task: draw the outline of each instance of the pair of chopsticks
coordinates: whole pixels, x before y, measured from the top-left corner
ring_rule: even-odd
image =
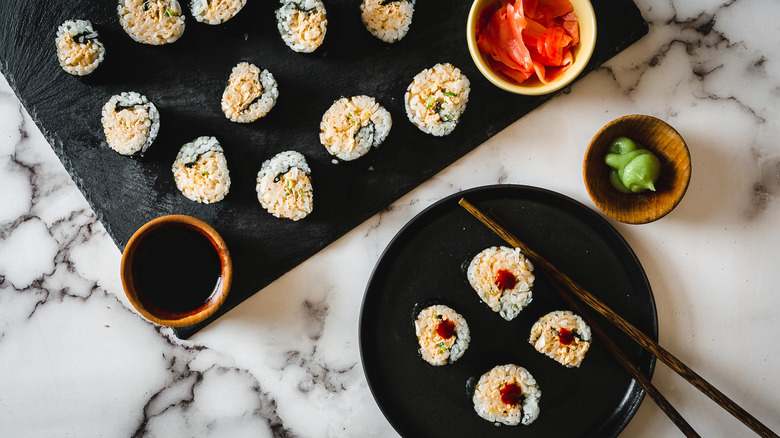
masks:
[[[762,437],[780,438],[779,436],[649,337],[639,330],[562,272],[540,255],[527,246],[494,219],[486,215],[462,197],[459,204],[513,247],[520,248],[534,265],[540,268],[542,273],[550,280],[555,289],[573,310],[579,314],[586,320],[600,340],[644,390],[687,437],[696,437],[700,436],[637,368],[630,362],[628,358],[608,337],[604,332],[570,295],[574,295],[600,314],[677,373],[728,412]]]

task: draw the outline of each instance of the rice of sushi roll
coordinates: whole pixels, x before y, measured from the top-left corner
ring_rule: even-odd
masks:
[[[321,0],[281,0],[282,5],[276,12],[277,26],[284,42],[295,52],[310,53],[317,49],[324,41],[328,23],[325,6]]]
[[[177,187],[185,197],[196,202],[208,204],[220,201],[227,195],[231,184],[227,163],[223,150],[215,137],[202,136],[182,146],[172,166],[172,170]]]
[[[119,0],[118,9],[119,22],[130,37],[137,42],[152,45],[160,45],[174,42],[180,38],[185,28],[185,19],[178,0]]]
[[[415,0],[363,0],[360,7],[361,11],[361,18],[364,25],[371,34],[383,41],[391,43],[401,40],[407,33],[412,21],[415,3]]]
[[[389,133],[392,125],[392,119],[390,113],[370,96],[361,95],[348,98],[343,97],[333,103],[323,116],[320,126],[320,141],[331,155],[346,161],[354,160],[368,153],[372,147],[377,147],[385,140]]]
[[[409,120],[423,132],[436,136],[444,136],[449,134],[454,130],[466,108],[470,91],[470,83],[468,79],[461,71],[450,64],[438,64],[417,74],[408,88],[404,97],[406,112]]]
[[[570,311],[555,311],[549,313],[538,320],[532,327],[530,334],[529,341],[535,349],[567,367],[579,367],[590,346],[591,336],[590,328],[581,317]]]
[[[311,180],[309,176],[311,172],[305,158],[301,153],[294,151],[286,151],[278,154],[263,163],[257,177],[256,189],[259,202],[269,213],[278,218],[284,218],[296,221],[304,218],[313,211],[313,190]]]
[[[98,40],[98,34],[93,28],[91,22],[87,20],[68,20],[59,26],[55,39],[58,61],[63,70],[71,75],[82,76],[92,73],[105,58],[105,46]]]
[[[533,266],[522,253],[519,248],[511,248],[503,247],[490,247],[477,254],[472,260],[467,270],[467,277],[471,285],[481,298],[494,312],[498,312],[505,320],[509,321],[515,318],[532,300],[532,291],[534,279]]]
[[[512,426],[520,424],[529,425],[538,417],[540,410],[539,403],[541,392],[534,378],[525,368],[512,364],[497,366],[481,376],[476,386],[473,398],[474,408],[478,415],[484,419],[492,422]]]
[[[470,331],[465,319],[451,308],[443,305],[433,305],[422,310],[417,317],[414,324],[419,346],[419,351],[423,359],[431,365],[439,366],[454,362],[460,358],[468,347],[470,340]]]
[[[159,113],[155,105],[144,96],[136,92],[124,92],[111,97],[102,108],[102,125],[108,145],[115,151],[123,155],[143,155],[153,143],[159,131],[160,121]]]
[[[190,6],[193,17],[199,22],[211,25],[218,25],[234,17],[246,5],[246,0],[192,0]]]
[[[221,106],[226,117],[233,122],[242,123],[250,123],[266,115],[274,106],[278,98],[279,93],[276,80],[268,70],[262,70],[249,62],[241,62],[233,68],[222,97]]]

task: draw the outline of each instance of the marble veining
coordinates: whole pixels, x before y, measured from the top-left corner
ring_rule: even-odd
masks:
[[[770,0],[668,0],[660,2],[639,0],[638,4],[650,26],[649,34],[566,91],[519,121],[225,315],[189,341],[178,340],[169,329],[153,325],[134,312],[124,296],[118,274],[120,252],[6,82],[0,78],[0,346],[0,430],[7,436],[262,437],[396,437],[372,398],[360,362],[357,327],[364,287],[383,249],[408,220],[436,200],[463,189],[494,183],[530,184],[558,191],[593,207],[581,180],[582,156],[590,138],[608,121],[633,112],[655,115],[674,125],[687,141],[693,160],[693,177],[686,197],[676,210],[658,222],[641,226],[614,224],[635,250],[651,281],[657,303],[662,344],[774,430],[780,431],[777,365],[780,348],[766,338],[780,330],[777,263],[772,256],[780,245],[780,143],[780,31],[776,24],[780,3]],[[659,363],[653,381],[703,436],[751,436],[748,430]],[[621,437],[677,436],[676,428],[647,398]]]

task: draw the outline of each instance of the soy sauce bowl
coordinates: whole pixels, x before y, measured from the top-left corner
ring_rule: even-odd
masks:
[[[479,21],[483,13],[489,13],[501,6],[500,0],[474,0],[467,19],[466,38],[470,55],[475,64],[484,77],[503,90],[520,95],[543,95],[557,91],[571,83],[586,67],[594,51],[596,43],[596,16],[590,0],[570,0],[579,23],[580,42],[573,50],[574,63],[558,77],[545,84],[538,80],[535,75],[520,84],[494,69],[490,63],[490,56],[482,53],[479,49],[477,43]]]
[[[138,229],[130,239],[123,252],[120,271],[123,287],[127,297],[136,310],[147,319],[157,324],[173,327],[193,325],[213,315],[224,302],[232,285],[233,269],[229,251],[224,241],[214,228],[199,219],[184,215],[169,215],[152,220]]]
[[[630,224],[644,224],[660,219],[669,213],[679,204],[687,190],[691,176],[691,159],[689,150],[682,136],[671,126],[662,120],[648,115],[635,114],[618,118],[605,125],[592,139],[585,154],[583,165],[583,176],[586,188],[595,205],[608,216],[618,221]],[[661,163],[661,172],[655,184],[656,190],[637,193],[622,193],[613,187],[609,179],[611,168],[604,162],[610,144],[618,135],[627,137],[654,153]]]

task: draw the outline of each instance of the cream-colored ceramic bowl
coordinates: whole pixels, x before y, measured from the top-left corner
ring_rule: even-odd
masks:
[[[467,40],[469,51],[473,60],[480,71],[490,82],[507,91],[518,94],[527,95],[541,95],[557,91],[570,83],[582,72],[589,61],[594,50],[596,39],[596,19],[594,11],[589,0],[570,0],[579,23],[580,43],[574,50],[574,62],[572,66],[554,81],[544,84],[534,77],[520,84],[493,70],[487,60],[485,55],[480,52],[477,46],[477,29],[479,18],[485,8],[500,4],[498,0],[475,0],[468,15],[467,26]]]

